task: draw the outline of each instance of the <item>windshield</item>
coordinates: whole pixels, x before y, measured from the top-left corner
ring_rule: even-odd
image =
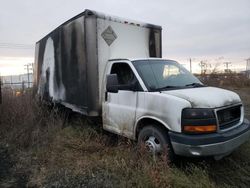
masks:
[[[200,81],[182,66],[176,62],[171,60],[135,60],[137,61],[133,61],[133,63],[138,72],[145,84],[149,91],[161,90],[174,88],[178,89],[179,88],[200,87],[204,86]]]

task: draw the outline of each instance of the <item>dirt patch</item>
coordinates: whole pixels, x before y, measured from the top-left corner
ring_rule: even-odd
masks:
[[[26,175],[22,172],[18,172],[18,170],[16,170],[16,164],[11,158],[10,153],[7,146],[0,145],[0,187],[18,187],[23,188],[21,187],[26,187],[27,180],[27,175]]]
[[[7,179],[5,178],[11,175],[10,171],[13,166],[12,162],[10,161],[10,157],[8,153],[8,150],[4,147],[0,145],[0,182],[1,182],[5,179]]]

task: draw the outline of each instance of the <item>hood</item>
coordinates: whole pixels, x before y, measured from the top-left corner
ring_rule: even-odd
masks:
[[[240,99],[239,95],[231,91],[223,89],[212,87],[202,87],[198,88],[194,88],[186,89],[174,90],[164,91],[161,93],[167,94],[181,98],[186,100],[190,102],[193,108],[215,108],[234,104],[241,103],[241,99]]]

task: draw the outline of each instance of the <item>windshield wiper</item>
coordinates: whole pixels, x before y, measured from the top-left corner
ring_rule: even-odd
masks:
[[[193,83],[185,85],[186,86],[189,87],[187,86],[198,87],[206,87],[206,86],[200,83]]]
[[[174,89],[178,88],[193,87],[205,87],[207,86],[200,83],[190,83],[192,84],[188,84],[184,86],[175,86],[169,85],[162,87],[158,88],[150,87],[150,90],[155,91],[160,91],[166,89]]]
[[[160,91],[166,89],[180,88],[180,86],[173,86],[170,85],[166,86],[158,88],[154,88],[150,87],[150,90],[156,91]]]

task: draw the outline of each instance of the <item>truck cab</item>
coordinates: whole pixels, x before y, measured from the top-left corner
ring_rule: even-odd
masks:
[[[235,93],[231,91],[214,87],[210,87],[205,85],[176,61],[157,58],[149,58],[145,59],[113,59],[108,61],[103,79],[102,98],[102,108],[103,128],[107,130],[127,137],[138,141],[139,144],[143,144],[146,149],[153,153],[161,153],[167,151],[169,156],[179,155],[186,156],[212,156],[216,158],[220,158],[229,154],[235,149],[248,140],[250,136],[250,130],[249,121],[244,118],[244,109],[240,97]]]

